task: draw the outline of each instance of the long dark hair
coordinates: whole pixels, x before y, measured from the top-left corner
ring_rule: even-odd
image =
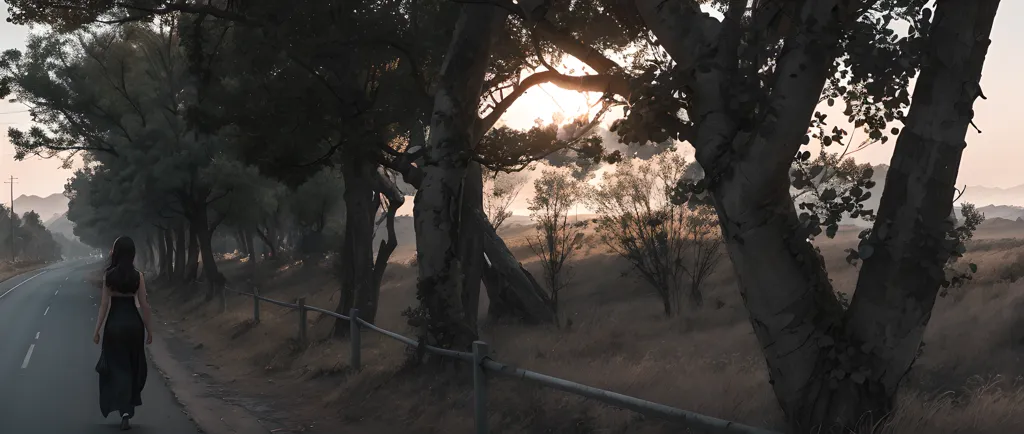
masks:
[[[130,237],[122,236],[115,240],[114,244],[109,254],[110,263],[106,270],[105,277],[106,286],[113,291],[124,293],[133,293],[137,291],[140,285],[140,275],[134,266],[134,261],[136,253],[135,243]]]

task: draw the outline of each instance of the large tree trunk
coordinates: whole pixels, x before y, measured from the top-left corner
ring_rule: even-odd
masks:
[[[187,229],[183,222],[177,226],[174,231],[175,239],[175,254],[173,272],[172,277],[174,281],[182,281],[184,276],[186,275],[187,251]]]
[[[998,0],[971,1],[939,0],[929,55],[916,86],[911,113],[892,159],[895,169],[888,176],[873,234],[868,242],[875,252],[865,261],[853,303],[845,317],[826,274],[823,260],[807,240],[807,230],[801,227],[789,190],[788,168],[814,110],[834,56],[835,0],[805,2],[798,18],[800,29],[787,40],[778,64],[768,117],[752,136],[738,131],[728,111],[720,73],[713,64],[697,69],[695,97],[699,127],[694,142],[699,162],[707,171],[726,244],[752,324],[764,354],[776,395],[795,432],[845,432],[876,421],[892,408],[896,387],[911,365],[933,305],[948,252],[941,248],[945,219],[950,214],[954,182],[990,32]],[[692,13],[696,9],[663,8],[660,1],[637,0],[638,9],[681,68],[694,67],[703,38],[718,38],[718,26]],[[685,37],[668,37],[688,29],[698,29]]]
[[[546,292],[527,270],[523,268],[504,242],[489,223],[481,208],[471,215],[472,221],[467,223],[479,229],[481,234],[484,253],[482,272],[482,279],[488,294],[489,301],[488,317],[493,320],[510,316],[529,323],[550,323],[554,321],[554,315]],[[413,166],[407,161],[401,159],[395,163],[402,174],[405,182],[417,189],[422,188],[423,172],[420,167]]]
[[[255,238],[252,230],[248,229],[243,229],[242,233],[243,241],[245,245],[249,259],[252,264],[256,264],[257,260],[259,256],[254,242]]]
[[[195,231],[202,263],[203,275],[208,285],[207,300],[212,300],[222,290],[225,283],[225,277],[219,272],[212,246],[212,238],[213,234],[209,227],[208,214],[208,207],[204,204],[198,204],[195,210],[196,212],[192,222],[192,227]]]
[[[506,316],[513,316],[525,321],[548,323],[553,322],[555,317],[549,297],[539,284],[514,256],[494,230],[487,222],[482,210],[478,209],[473,224],[478,227],[482,227],[483,245],[485,265],[483,275],[489,297],[491,301],[488,314],[493,320]]]
[[[167,238],[165,237],[166,229],[159,229],[156,242],[158,253],[157,259],[158,259],[159,272],[158,279],[169,279],[171,272],[167,258],[168,249],[166,243]]]
[[[277,258],[277,253],[276,242],[273,241],[272,237],[264,232],[257,228],[254,230],[257,237],[261,238],[260,239],[269,251],[269,258]]]
[[[461,300],[465,311],[467,326],[478,329],[478,314],[480,302],[480,292],[484,263],[483,240],[482,227],[476,225],[472,215],[483,207],[483,190],[482,171],[479,163],[473,162],[468,166],[463,187],[459,220],[462,224],[459,236],[459,253],[463,271],[462,296]]]
[[[153,237],[151,234],[146,237],[145,242],[141,251],[140,252],[142,256],[143,269],[147,271],[153,270],[154,267],[159,268],[158,264],[154,263],[153,258],[154,247],[153,242]],[[159,278],[159,274],[157,277]]]
[[[373,244],[374,215],[376,211],[376,203],[374,199],[373,180],[375,167],[354,156],[341,165],[345,184],[344,194],[346,211],[345,234],[340,256],[342,271],[341,294],[336,312],[347,316],[349,308],[355,307],[359,309],[360,318],[368,322],[375,321],[378,297],[373,288]],[[344,336],[349,331],[348,323],[340,319],[335,322],[334,336]]]
[[[414,216],[419,273],[418,296],[429,317],[427,332],[430,343],[448,348],[468,348],[477,337],[477,330],[469,324],[462,298],[464,273],[458,250],[460,243],[460,201],[480,95],[494,37],[507,13],[493,5],[463,4],[437,85],[434,108],[423,169],[423,182],[415,197]]]
[[[193,223],[189,223],[189,237],[188,250],[186,260],[186,267],[184,276],[185,282],[194,282],[198,279],[199,259],[200,253],[198,229]]]
[[[166,276],[169,280],[172,279],[175,272],[174,267],[174,255],[175,249],[173,235],[172,231],[169,229],[164,229],[160,232],[163,239],[163,243],[164,250],[160,256],[166,270]]]
[[[850,388],[841,397],[845,401],[873,400],[872,409],[882,414],[891,408],[897,388],[915,360],[940,287],[945,279],[943,268],[954,248],[947,240],[956,182],[966,136],[974,114],[973,103],[981,94],[980,81],[999,0],[938,0],[928,51],[917,82],[905,126],[896,143],[872,233],[861,250],[874,252],[863,259],[856,291],[845,319],[845,330],[850,341],[871,347],[870,357],[861,366],[869,386],[867,391]],[[832,411],[841,414],[847,409],[840,407]]]

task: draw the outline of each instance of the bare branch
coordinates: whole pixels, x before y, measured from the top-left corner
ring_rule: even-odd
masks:
[[[581,92],[598,92],[608,95],[617,95],[629,98],[630,85],[626,77],[614,75],[599,75],[571,76],[562,74],[556,71],[542,71],[533,74],[524,79],[514,91],[500,102],[488,115],[479,122],[473,143],[478,142],[481,137],[494,126],[503,114],[511,107],[513,103],[527,91],[534,86],[547,83],[555,84],[561,88]]]

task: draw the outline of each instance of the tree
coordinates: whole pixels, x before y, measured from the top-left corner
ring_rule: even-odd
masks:
[[[686,252],[687,264],[683,269],[689,277],[690,295],[691,301],[698,307],[702,306],[704,299],[703,295],[706,281],[717,269],[722,257],[722,249],[723,241],[720,234],[717,216],[713,207],[702,205],[696,205],[686,214],[684,226],[685,230],[684,237],[689,250]]]
[[[177,36],[172,27],[149,28],[129,25],[121,32],[98,32],[63,35],[52,32],[30,37],[25,54],[12,50],[5,52],[0,66],[7,93],[15,93],[20,101],[31,106],[36,124],[27,131],[11,128],[9,135],[19,158],[32,155],[69,157],[82,152],[87,152],[87,162],[101,166],[106,177],[109,193],[91,197],[110,201],[109,206],[122,208],[117,213],[136,222],[122,227],[135,229],[140,240],[150,239],[145,233],[154,229],[162,231],[162,258],[169,258],[175,249],[166,242],[173,213],[188,222],[192,240],[187,275],[194,275],[201,255],[205,277],[211,284],[210,298],[224,281],[216,266],[211,244],[213,233],[224,217],[210,215],[210,205],[226,196],[226,192],[217,190],[202,173],[224,142],[217,137],[189,129],[182,108],[194,103],[195,88],[186,80],[181,48],[171,43]],[[137,227],[140,221],[152,227]],[[163,271],[169,272],[166,259]]]
[[[16,260],[25,262],[58,261],[62,259],[62,248],[52,233],[44,227],[39,215],[33,211],[27,212],[21,216],[15,214],[12,226],[10,209],[0,204],[0,245],[10,246],[12,234],[16,242],[14,243]]]
[[[977,86],[998,1],[964,3],[939,0],[934,22],[930,10],[921,11],[914,28],[927,34],[911,45],[915,37],[904,39],[889,34],[883,41],[900,58],[923,63],[915,94],[894,151],[892,170],[888,173],[871,236],[862,242],[858,252],[864,260],[853,301],[845,314],[834,296],[821,260],[806,240],[811,228],[802,229],[780,173],[789,167],[778,159],[795,154],[800,144],[781,137],[797,137],[805,130],[804,122],[819,99],[819,92],[801,94],[786,84],[816,87],[827,81],[832,55],[822,57],[842,23],[823,16],[809,21],[819,6],[826,12],[833,5],[822,1],[802,10],[805,19],[799,34],[806,35],[803,46],[826,50],[813,55],[804,50],[788,51],[778,62],[774,91],[788,102],[776,101],[775,122],[741,155],[717,160],[711,142],[696,142],[698,159],[711,175],[710,188],[720,215],[728,217],[722,223],[734,268],[739,275],[756,334],[764,347],[776,394],[794,428],[802,432],[854,427],[887,414],[898,386],[914,359],[938,291],[944,279],[942,269],[950,253],[946,220],[952,206],[953,186],[966,130],[970,123],[970,110],[956,111],[951,107],[969,107],[980,93]],[[853,66],[853,84],[866,83],[878,104],[850,104],[852,115],[858,107],[884,108],[881,119],[897,115],[911,98],[897,87],[888,99],[886,79],[857,77],[870,69],[860,51],[847,50],[846,63]],[[952,59],[940,48],[945,37],[962,41]],[[764,205],[739,198],[772,197]],[[881,134],[883,124],[866,124],[874,135]],[[727,168],[744,176],[719,173]],[[855,354],[854,358],[836,358],[842,353]],[[969,40],[955,38],[969,34]]]
[[[575,219],[570,220],[569,212],[585,197],[587,185],[583,182],[573,178],[563,171],[545,170],[534,183],[535,196],[529,200],[529,210],[540,234],[527,239],[531,248],[539,258],[544,272],[545,282],[550,293],[552,309],[558,314],[560,292],[567,287],[572,278],[570,269],[567,263],[584,244],[586,222]]]
[[[496,231],[500,228],[507,218],[511,217],[512,213],[509,209],[518,196],[529,177],[522,173],[494,172],[487,175],[483,191],[483,210],[491,227]]]
[[[465,303],[471,299],[479,243],[463,242],[460,229],[483,231],[485,253],[491,236],[484,215],[463,209],[464,202],[476,207],[477,183],[471,162],[491,164],[477,145],[516,97],[538,83],[556,83],[566,88],[607,94],[609,103],[628,100],[627,117],[614,128],[625,143],[659,143],[670,138],[689,142],[707,175],[702,182],[682,183],[679,196],[705,195],[713,203],[743,298],[768,365],[774,391],[795,432],[848,430],[888,413],[900,381],[911,366],[944,276],[942,270],[955,244],[948,237],[953,188],[975,99],[982,95],[979,81],[999,0],[938,0],[933,11],[924,0],[868,0],[756,1],[655,0],[572,2],[491,2],[458,5],[460,17],[450,43],[425,46],[429,74],[409,74],[410,80],[437,84],[435,92],[419,85],[400,125],[411,133],[430,125],[426,146],[386,150],[387,139],[370,143],[385,156],[379,163],[400,172],[409,184],[419,186],[415,207],[422,304],[428,318],[428,342],[465,348],[477,335]],[[823,262],[807,239],[821,227],[802,223],[790,193],[791,162],[811,139],[806,134],[818,105],[835,100],[845,101],[848,120],[880,142],[899,133],[873,229],[857,250],[863,264],[851,308],[844,311],[833,293]],[[355,8],[316,9],[314,2],[281,4],[268,2],[225,2],[226,6],[157,1],[54,4],[11,0],[12,18],[20,22],[44,22],[59,28],[91,21],[200,13],[248,25],[285,21],[279,33],[348,27],[303,25],[310,16],[332,16]],[[543,56],[554,50],[586,62],[597,74],[573,77],[551,68],[526,75],[519,66],[535,35],[540,41],[533,64],[550,64]],[[596,158],[604,157],[592,142],[551,141],[522,153],[532,160],[574,144]],[[399,23],[432,8],[454,14],[455,8],[389,3]],[[527,283],[515,293],[541,317],[547,309]],[[632,65],[620,66],[604,54],[629,46],[636,54]],[[489,95],[509,90],[482,118],[477,112]],[[517,274],[514,259],[502,251],[498,263]],[[514,34],[507,45],[492,45],[492,34]],[[279,37],[277,48],[311,46]],[[716,20],[700,8],[716,8],[724,18]],[[908,25],[906,35],[891,30],[897,21]],[[445,34],[449,27],[436,26],[427,35]],[[300,21],[262,19],[270,16],[299,17]],[[350,48],[335,38],[322,38],[337,47]],[[840,360],[836,355],[853,353],[857,358]],[[908,84],[916,78],[913,99]]]
[[[697,257],[691,256],[692,242],[691,237],[705,237],[707,228],[702,222],[690,222],[691,212],[685,204],[672,203],[674,188],[688,166],[682,157],[675,153],[659,155],[650,163],[627,159],[619,163],[613,172],[607,174],[593,192],[590,206],[597,214],[597,233],[604,244],[630,264],[661,298],[664,315],[670,316],[679,312],[688,273],[699,273],[699,270],[688,270],[692,260],[696,261]],[[689,297],[694,306],[702,301],[699,287],[691,287]]]

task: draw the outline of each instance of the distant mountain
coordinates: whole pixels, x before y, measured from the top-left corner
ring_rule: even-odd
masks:
[[[66,212],[48,221],[44,225],[49,231],[55,234],[61,234],[71,240],[78,240],[73,231],[74,225],[67,218],[67,214]]]
[[[1013,221],[1019,220],[1024,220],[1024,207],[1005,205],[988,205],[984,206],[978,206],[977,210],[986,216],[986,222],[998,219],[1003,219]],[[958,219],[962,217],[959,206],[955,206],[954,211]]]
[[[1005,189],[981,186],[967,186],[964,193],[957,201],[954,211],[959,219],[959,205],[965,202],[973,203],[977,206],[979,211],[985,214],[987,218],[992,219],[997,218],[1011,220],[1024,219],[1024,185]],[[865,207],[873,209],[877,212],[879,204],[889,166],[884,164],[873,165],[874,170],[873,179],[877,185],[871,190],[872,197],[865,202]],[[861,220],[854,221],[849,222],[858,226],[870,226]]]
[[[957,203],[967,202],[972,203],[980,207],[991,205],[1006,205],[1019,207],[1024,206],[1024,183],[1015,187],[1005,188],[992,187],[973,185],[975,186],[957,187],[964,188],[964,192],[957,201]],[[882,187],[889,168],[888,165],[881,164],[873,166],[875,170],[873,179],[875,180],[877,185],[872,191],[874,196],[870,201],[877,210],[877,198],[881,195]]]
[[[14,212],[21,215],[30,210],[36,212],[44,222],[54,220],[58,217],[65,214],[68,210],[69,199],[62,194],[56,193],[45,197],[41,197],[33,195],[24,195],[17,197],[14,201]]]
[[[979,206],[990,205],[1003,205],[1024,206],[1024,184],[1008,188],[1001,188],[981,186],[967,186],[960,200],[972,203]]]

